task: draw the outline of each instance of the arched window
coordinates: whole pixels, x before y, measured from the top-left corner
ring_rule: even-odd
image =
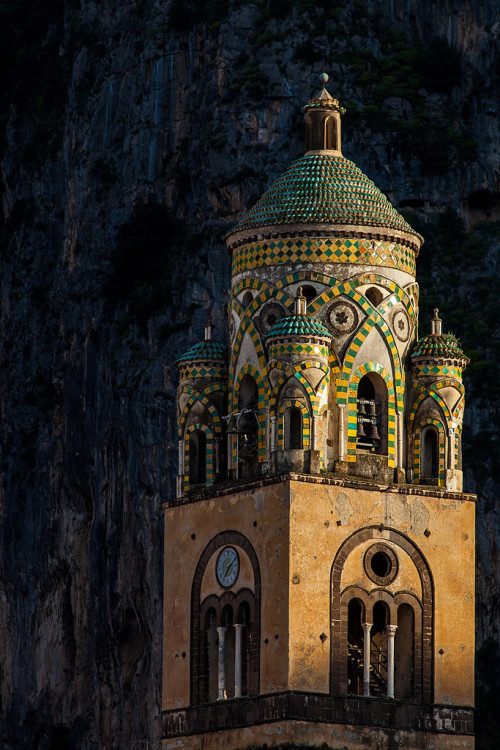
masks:
[[[239,533],[226,531],[216,536],[206,547],[200,558],[195,572],[191,594],[191,663],[190,668],[191,706],[218,700],[234,699],[258,694],[260,677],[260,602],[261,580],[258,560],[253,548],[245,537]],[[240,557],[246,556],[246,576],[253,570],[253,577],[247,578],[249,586],[238,587],[241,576],[237,576],[232,585],[226,588],[216,580],[207,593],[205,589],[207,567],[215,571],[219,556],[228,543],[237,550]]]
[[[373,307],[378,307],[383,299],[383,294],[378,288],[374,287],[370,287],[365,294],[366,298],[370,301]]]
[[[387,402],[387,388],[382,378],[376,373],[370,373],[361,378],[358,385],[357,400],[357,447],[363,450],[369,450],[374,453],[387,454],[387,423],[388,419]]]
[[[241,301],[242,307],[246,310],[249,306],[253,300],[253,296],[251,292],[247,290],[244,294]]]
[[[238,615],[237,622],[240,629],[240,636],[239,651],[241,668],[240,683],[240,695],[243,697],[249,695],[249,675],[250,653],[250,607],[247,601],[243,601],[238,608]]]
[[[314,286],[310,285],[304,285],[300,288],[302,288],[302,294],[306,299],[308,304],[317,296],[317,292]]]
[[[194,430],[189,437],[189,483],[190,487],[206,484],[206,434],[200,430]]]
[[[397,628],[395,636],[395,698],[402,700],[407,700],[414,697],[414,650],[415,618],[413,608],[408,604],[404,603],[398,607],[397,616]]]
[[[337,135],[337,127],[340,126],[340,119],[338,122],[334,116],[328,116],[324,121],[324,148],[328,150],[340,150],[339,141]]]
[[[388,654],[388,647],[387,627],[389,623],[389,617],[388,608],[385,602],[381,601],[377,601],[374,605],[373,610],[373,622],[371,630],[370,673],[370,689],[371,695],[387,695]]]
[[[215,609],[209,608],[206,613],[204,635],[205,640],[204,659],[206,666],[203,676],[203,692],[208,702],[217,701],[218,693],[218,649],[219,645],[217,629],[217,618]]]
[[[245,374],[241,381],[238,394],[238,411],[239,415],[236,424],[236,431],[238,443],[237,458],[237,478],[244,478],[256,475],[258,467],[258,388],[255,380],[250,374]]]
[[[350,600],[348,607],[348,692],[354,694],[359,695],[363,695],[363,644],[364,640],[362,620],[364,620],[363,613],[363,603],[359,600],[355,598]]]
[[[433,480],[438,478],[439,466],[438,441],[438,433],[434,426],[427,426],[422,430],[421,447],[421,481],[428,479]]]
[[[235,631],[233,619],[233,610],[231,605],[227,605],[222,609],[221,622],[221,628],[225,629],[224,634],[224,642],[223,657],[222,661],[224,666],[224,687],[221,694],[219,695],[219,699],[226,699],[233,698],[235,694]]]
[[[303,440],[302,413],[298,407],[290,407],[285,411],[284,418],[284,427],[285,449],[294,450],[300,450],[303,446]]]

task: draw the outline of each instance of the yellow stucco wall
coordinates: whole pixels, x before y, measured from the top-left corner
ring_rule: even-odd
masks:
[[[474,501],[458,495],[443,496],[407,495],[382,489],[373,490],[293,480],[165,509],[164,667],[163,672],[163,710],[189,706],[190,624],[191,587],[198,561],[209,541],[220,532],[232,530],[242,533],[253,546],[259,561],[261,576],[261,629],[260,694],[290,689],[326,693],[330,691],[330,612],[332,563],[341,544],[360,528],[382,525],[400,532],[417,545],[431,570],[434,587],[434,699],[437,704],[473,705],[474,633]],[[421,598],[421,583],[414,564],[406,552],[389,543],[398,557],[400,572],[388,591],[407,591]],[[374,587],[363,574],[362,556],[373,541],[364,543],[347,558],[340,588],[353,584]],[[221,592],[214,578],[213,565],[207,566],[201,596]],[[246,563],[241,567],[245,581],[250,575]]]

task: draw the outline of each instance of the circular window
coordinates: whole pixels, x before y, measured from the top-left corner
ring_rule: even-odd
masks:
[[[381,585],[386,585],[392,582],[396,578],[398,571],[398,561],[396,556],[391,548],[383,544],[375,544],[368,549],[364,558],[364,565],[365,571],[369,578],[374,582]]]

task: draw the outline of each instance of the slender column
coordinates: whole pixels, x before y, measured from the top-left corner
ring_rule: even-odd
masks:
[[[364,633],[363,665],[363,696],[370,696],[370,666],[371,644],[371,633],[372,623],[363,623]]]
[[[179,468],[179,474],[183,474],[184,472],[184,442],[183,440],[179,440],[178,446]]]
[[[311,414],[310,421],[310,449],[315,450],[316,449],[317,437],[316,433],[317,425],[317,420],[315,416]]]
[[[448,433],[449,444],[448,445],[448,456],[447,469],[454,469],[454,430],[450,429]]]
[[[398,447],[397,466],[399,469],[403,468],[403,413],[399,412],[397,416],[398,420],[398,428],[397,443]]]
[[[242,631],[245,626],[242,624],[234,624],[235,632],[235,687],[234,698],[242,697]]]
[[[270,457],[270,445],[271,441],[270,430],[270,412],[269,407],[265,407],[265,438],[266,458],[266,462],[269,463]]]
[[[225,635],[227,628],[225,627],[217,627],[219,641],[218,656],[218,700],[223,700],[227,698],[225,680]]]
[[[387,697],[394,698],[394,649],[395,633],[397,629],[397,625],[387,625],[388,641],[388,656],[387,679]]]
[[[276,416],[271,416],[271,451],[275,451],[276,447]]]
[[[341,404],[338,404],[339,416],[339,427],[338,431],[339,449],[339,460],[345,460],[345,437],[344,433],[345,411],[345,405]]]

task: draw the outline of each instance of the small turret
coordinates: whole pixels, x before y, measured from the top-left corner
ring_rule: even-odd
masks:
[[[179,468],[177,494],[181,495],[190,490],[204,488],[220,478],[224,469],[224,453],[221,449],[222,429],[222,417],[227,411],[227,346],[212,339],[213,327],[210,320],[205,327],[205,339],[191,347],[176,361],[179,372],[180,382],[177,394],[177,407],[179,447]]]
[[[345,109],[339,106],[339,102],[330,95],[326,88],[329,77],[324,71],[319,77],[322,84],[322,89],[317,96],[313,97],[303,109],[305,116],[305,129],[306,155],[321,153],[341,156],[341,115],[345,113]]]
[[[409,464],[413,466],[414,481],[418,483],[444,485],[449,489],[462,489],[461,452],[461,437],[464,403],[464,390],[462,382],[462,373],[469,360],[464,353],[458,340],[452,333],[442,333],[442,321],[438,316],[439,311],[436,307],[431,322],[431,333],[417,341],[410,358],[412,369],[412,407],[409,418]]]

